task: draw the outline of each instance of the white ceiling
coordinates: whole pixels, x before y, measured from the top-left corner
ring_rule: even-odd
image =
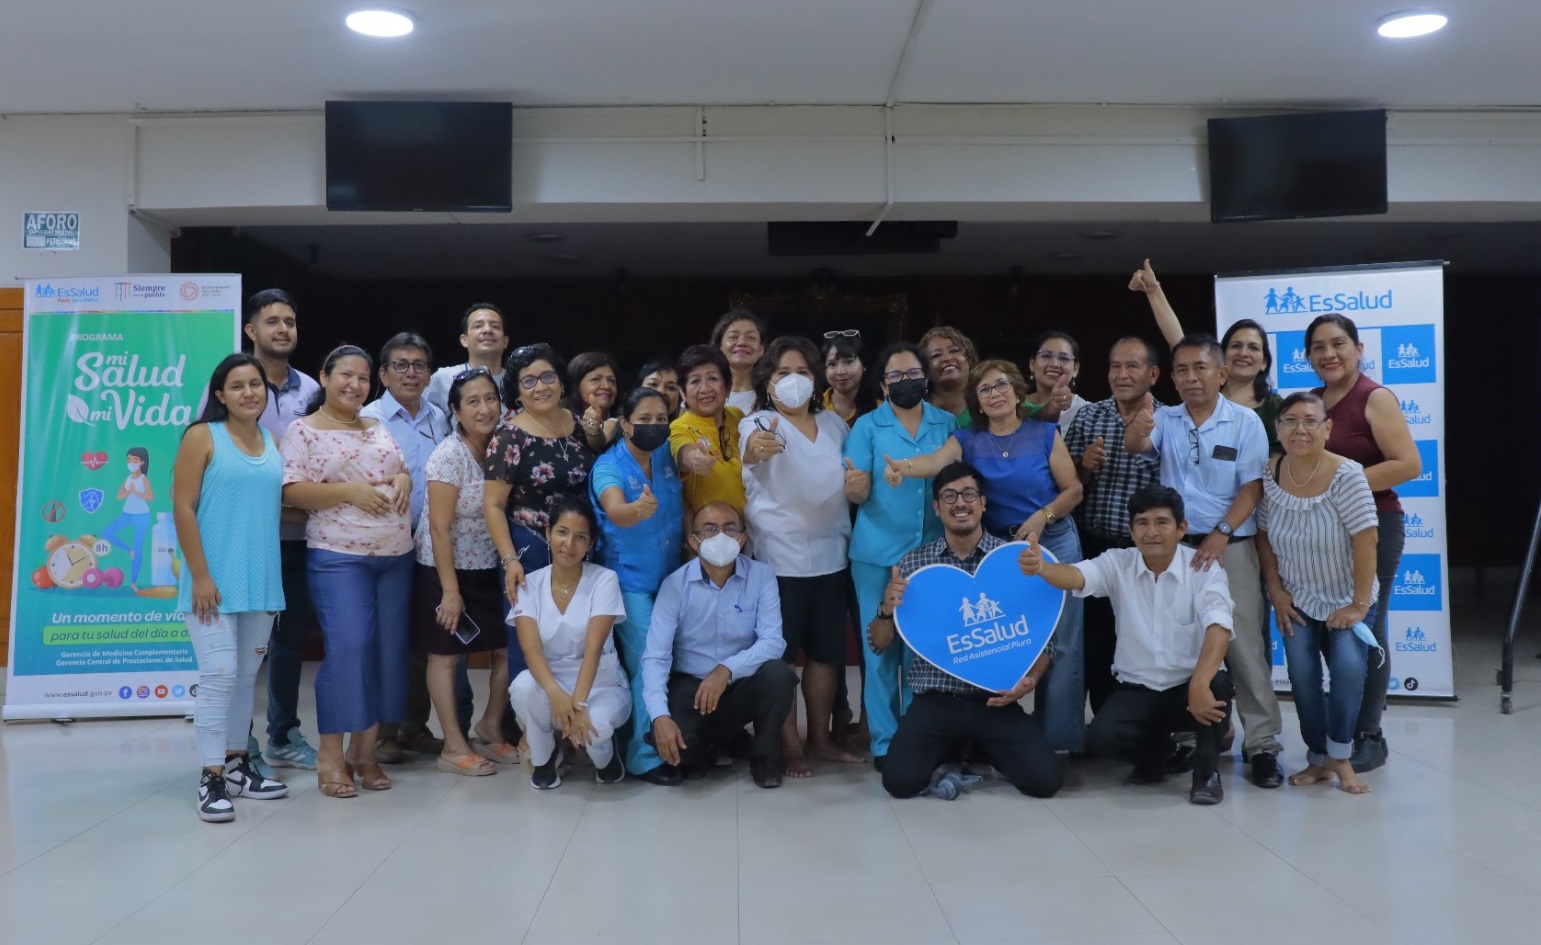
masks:
[[[1374,35],[1377,18],[1407,5],[1403,0],[1185,0],[1163,3],[1144,0],[660,0],[412,0],[420,27],[404,40],[370,40],[345,30],[342,16],[362,3],[331,0],[55,2],[12,10],[0,35],[0,113],[317,110],[326,99],[357,97],[489,98],[529,105],[883,103],[891,92],[903,102],[1122,103],[1265,105],[1371,104],[1405,108],[1539,105],[1541,89],[1533,43],[1541,31],[1541,4],[1531,0],[1441,0],[1452,24],[1435,36],[1393,43]],[[897,85],[895,77],[916,12],[926,8]]]
[[[1447,259],[1453,272],[1541,272],[1541,222],[1429,223],[1291,221],[1259,224],[1161,223],[965,222],[937,255],[798,257],[768,257],[764,223],[672,223],[525,225],[450,225],[290,227],[247,227],[241,232],[306,264],[315,245],[315,272],[342,279],[614,278],[624,268],[627,278],[744,277],[803,277],[822,267],[846,277],[920,275],[1009,275],[1015,265],[1027,276],[1050,274],[1102,274],[1121,277],[1150,255],[1161,273],[1208,273],[1401,260]],[[538,232],[558,235],[559,242],[538,242],[529,238]],[[1059,253],[1080,253],[1075,259],[1051,259]],[[1087,238],[1099,231],[1113,238]]]

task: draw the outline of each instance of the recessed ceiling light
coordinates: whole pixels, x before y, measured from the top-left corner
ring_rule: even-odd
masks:
[[[552,232],[535,232],[527,235],[527,238],[531,241],[539,243],[555,243],[562,242],[565,238],[563,234]]]
[[[371,37],[388,38],[400,37],[411,33],[415,26],[413,18],[408,14],[400,11],[387,9],[367,9],[356,11],[348,15],[345,20],[346,25],[354,31]]]
[[[1448,23],[1448,16],[1432,10],[1414,10],[1395,13],[1382,18],[1377,25],[1377,31],[1380,36],[1388,38],[1411,38],[1433,33],[1443,28]]]

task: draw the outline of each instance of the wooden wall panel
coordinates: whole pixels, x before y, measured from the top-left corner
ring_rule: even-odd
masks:
[[[22,355],[22,316],[23,294],[21,288],[0,288],[0,611],[4,615],[0,622],[0,667],[8,660],[10,634],[14,540],[17,506]]]

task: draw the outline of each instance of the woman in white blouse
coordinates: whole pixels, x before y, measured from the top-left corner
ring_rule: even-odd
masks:
[[[1350,762],[1354,731],[1364,691],[1373,608],[1377,592],[1375,569],[1378,518],[1362,465],[1326,450],[1331,425],[1320,397],[1302,391],[1283,400],[1276,429],[1286,454],[1271,461],[1258,514],[1258,553],[1265,582],[1284,640],[1287,664],[1302,735],[1308,750],[1308,767],[1288,779],[1294,786],[1336,781],[1350,794],[1369,793],[1369,787],[1356,775]],[[1322,662],[1325,657],[1330,675],[1330,693],[1323,693]]]
[[[817,347],[805,337],[775,338],[753,370],[752,383],[759,399],[757,411],[740,421],[747,518],[755,558],[769,565],[777,575],[786,648],[782,657],[791,664],[802,652],[806,657],[801,684],[808,716],[806,746],[798,736],[795,711],[789,714],[782,739],[783,762],[789,778],[809,777],[812,773],[807,756],[856,764],[865,760],[839,746],[829,733],[837,676],[845,667],[845,629],[851,521],[845,490],[846,476],[867,477],[847,466],[842,453],[849,428],[815,396],[820,361]]]
[[[526,576],[526,586],[515,602],[507,622],[514,626],[528,667],[516,677],[510,688],[511,701],[526,735],[533,770],[531,785],[542,790],[559,787],[562,756],[557,740],[558,732],[575,745],[586,748],[600,783],[620,782],[625,776],[624,764],[614,745],[614,732],[630,717],[631,697],[628,681],[620,667],[612,635],[613,625],[626,617],[616,573],[585,560],[599,530],[595,514],[585,498],[571,495],[562,497],[551,510],[547,536],[553,563]]]

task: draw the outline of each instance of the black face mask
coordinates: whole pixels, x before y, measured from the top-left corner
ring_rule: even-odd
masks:
[[[888,388],[888,399],[893,406],[905,409],[910,409],[921,403],[925,396],[928,382],[924,379],[908,379],[889,383]]]
[[[640,450],[651,453],[668,441],[670,433],[670,424],[634,424],[629,439]]]

